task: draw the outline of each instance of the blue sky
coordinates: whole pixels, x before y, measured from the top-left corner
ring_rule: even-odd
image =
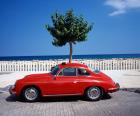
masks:
[[[54,12],[58,11],[61,13],[65,13],[68,9],[73,9],[75,14],[78,15],[82,14],[89,23],[95,22],[92,31],[88,35],[88,41],[79,43],[74,46],[73,54],[112,54],[135,53],[140,53],[140,0],[0,0],[0,56],[17,56],[40,55],[61,55],[65,54],[65,55],[69,54],[69,46],[67,45],[63,47],[56,47],[51,44],[52,40],[52,36],[47,32],[45,28],[45,24],[49,23],[50,25],[51,21],[50,17]]]

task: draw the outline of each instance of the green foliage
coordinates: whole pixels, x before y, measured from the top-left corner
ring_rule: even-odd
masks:
[[[76,44],[76,42],[86,41],[85,40],[87,39],[87,35],[90,30],[92,29],[92,25],[89,25],[87,21],[86,22],[82,16],[75,16],[72,10],[70,10],[64,15],[63,15],[59,13],[56,12],[51,18],[52,20],[53,26],[47,25],[46,24],[46,28],[54,38],[52,44],[56,46],[63,46],[67,43],[71,43]]]

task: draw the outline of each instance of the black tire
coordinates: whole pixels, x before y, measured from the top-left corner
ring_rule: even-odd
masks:
[[[87,99],[91,101],[96,101],[100,100],[103,94],[102,89],[98,87],[91,87],[87,89],[85,94]]]
[[[35,87],[28,87],[24,89],[22,93],[22,97],[25,101],[30,102],[35,102],[39,100],[40,96],[40,91]]]

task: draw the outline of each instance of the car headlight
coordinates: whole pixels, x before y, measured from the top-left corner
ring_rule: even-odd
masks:
[[[15,87],[15,85],[11,85],[11,89],[14,89]]]

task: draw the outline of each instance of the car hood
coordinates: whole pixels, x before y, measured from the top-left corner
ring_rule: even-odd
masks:
[[[25,76],[24,79],[28,80],[33,79],[39,79],[37,80],[49,78],[52,76],[50,73],[43,73],[41,74],[33,74]]]

